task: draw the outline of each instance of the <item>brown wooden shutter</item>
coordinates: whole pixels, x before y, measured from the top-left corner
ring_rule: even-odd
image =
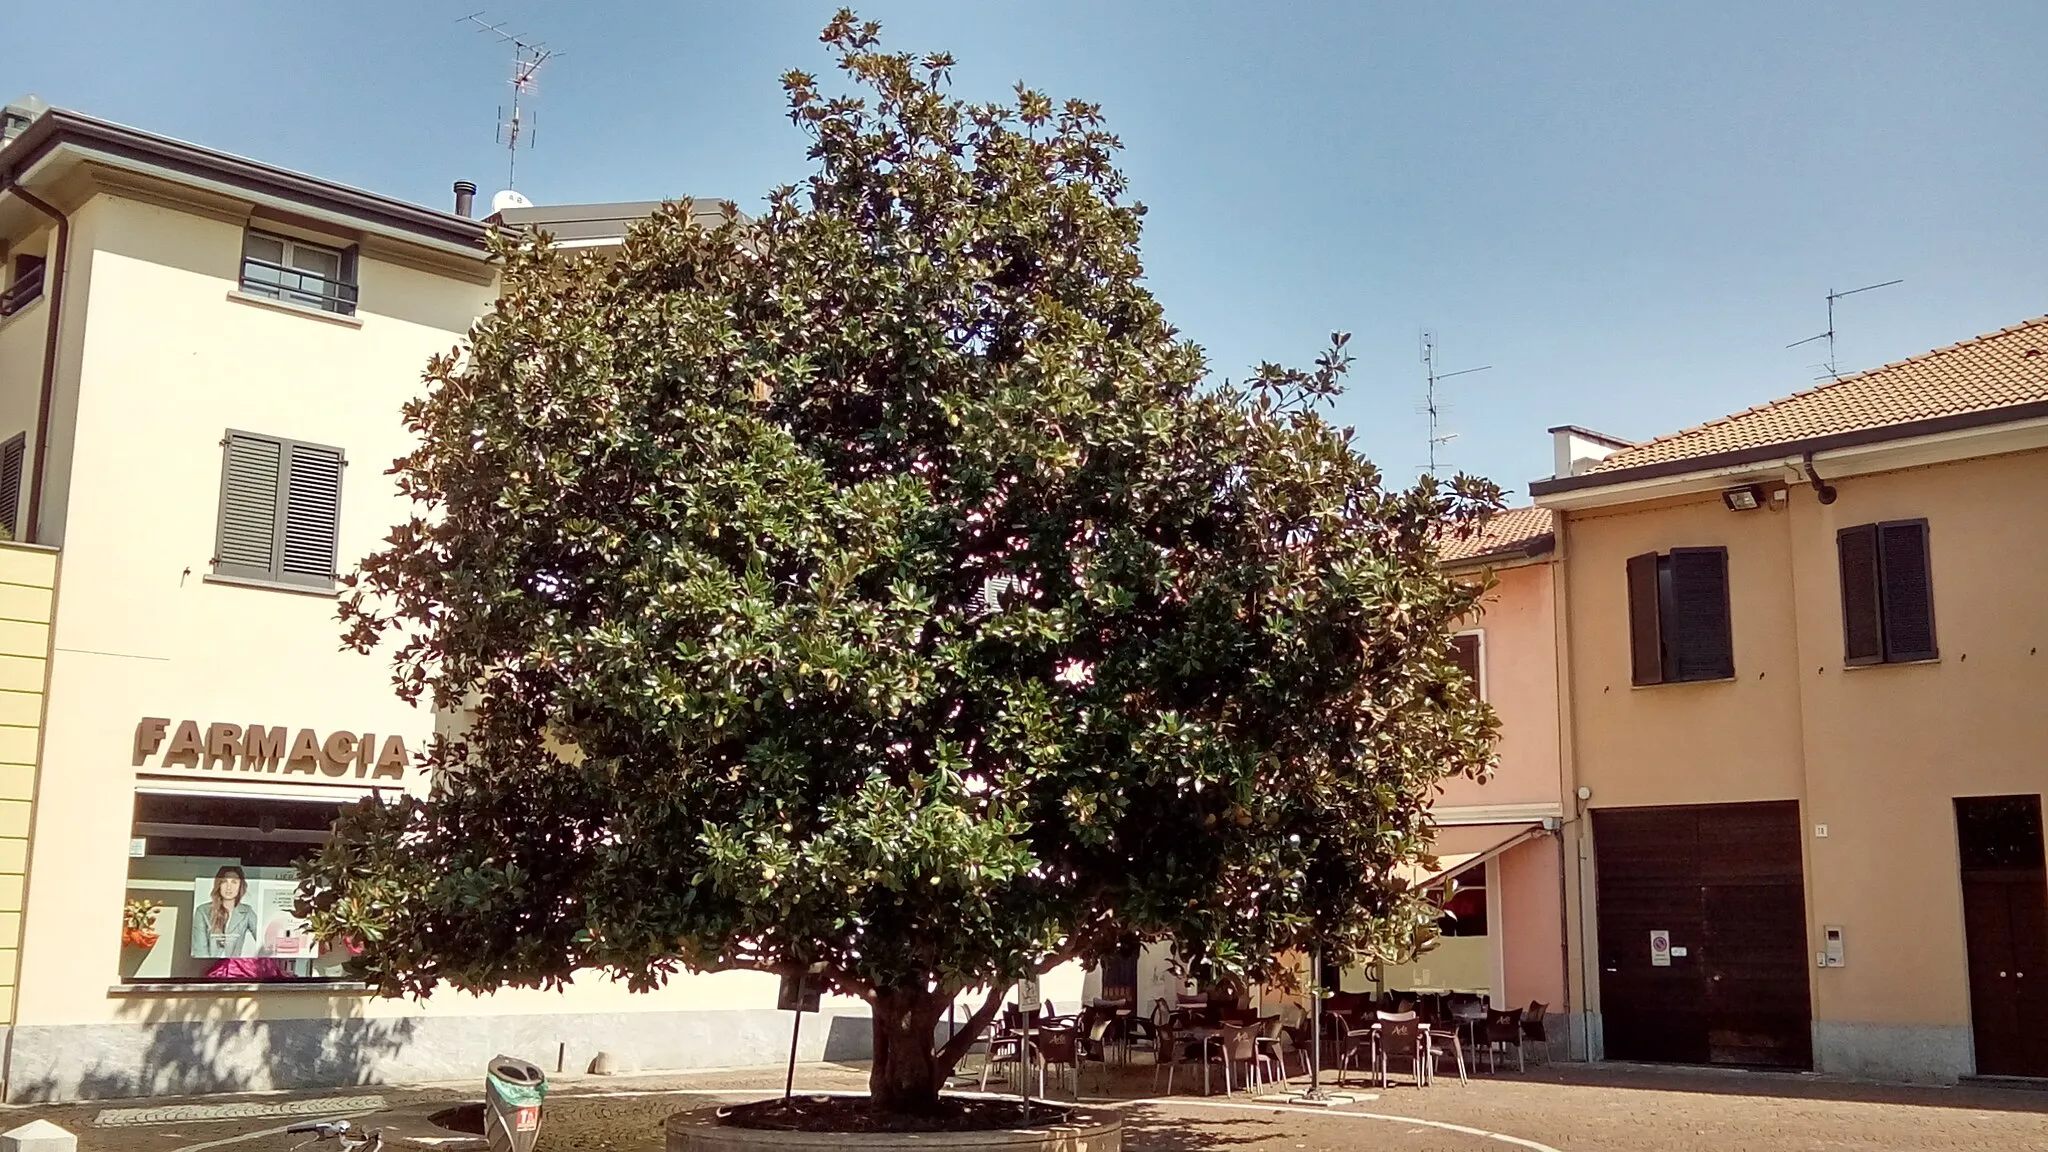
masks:
[[[25,453],[25,432],[11,438],[0,446],[0,526],[4,526],[8,540],[19,540],[19,515]]]
[[[1726,679],[1734,675],[1728,581],[1727,553],[1725,548],[1674,548],[1669,557],[1674,613],[1665,622],[1673,655],[1674,680]]]
[[[1838,533],[1838,551],[1844,624],[1844,658],[1847,665],[1866,665],[1884,660],[1884,649],[1879,576],[1877,529],[1874,524],[1841,529]]]
[[[1628,558],[1627,574],[1632,666],[1632,682],[1637,685],[1650,685],[1664,682],[1663,643],[1659,609],[1660,599],[1657,553],[1648,553]]]
[[[1480,666],[1481,660],[1481,644],[1479,634],[1469,633],[1452,636],[1452,658],[1471,683],[1474,695],[1483,697]]]
[[[1922,520],[1883,523],[1876,526],[1878,559],[1883,605],[1883,657],[1887,662],[1932,659],[1938,657],[1934,627],[1927,522]]]

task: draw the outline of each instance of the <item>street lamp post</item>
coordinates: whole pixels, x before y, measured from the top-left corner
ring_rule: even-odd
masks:
[[[1312,967],[1309,984],[1311,1049],[1309,1057],[1310,1083],[1306,1091],[1284,1098],[1291,1103],[1329,1107],[1353,1103],[1355,1099],[1348,1095],[1327,1092],[1320,1086],[1321,1020],[1326,992],[1321,983],[1323,970],[1319,945],[1311,954]]]

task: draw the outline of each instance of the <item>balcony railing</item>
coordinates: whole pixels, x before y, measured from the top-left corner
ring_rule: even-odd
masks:
[[[19,277],[0,294],[0,318],[9,317],[20,311],[42,295],[45,277],[42,269],[38,268],[31,274]]]
[[[359,291],[355,284],[322,276],[317,273],[278,264],[251,256],[244,256],[241,273],[241,288],[243,292],[342,315],[354,315]]]

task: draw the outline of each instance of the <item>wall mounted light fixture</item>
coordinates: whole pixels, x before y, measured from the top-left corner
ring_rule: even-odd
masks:
[[[1761,488],[1755,484],[1725,490],[1722,494],[1725,506],[1733,511],[1747,511],[1757,509],[1762,505],[1763,495]]]

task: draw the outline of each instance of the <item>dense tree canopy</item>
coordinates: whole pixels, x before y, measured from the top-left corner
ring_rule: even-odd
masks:
[[[1341,336],[1311,371],[1262,366],[1246,386],[1216,382],[1140,282],[1139,223],[1097,108],[1025,90],[1005,105],[964,103],[945,91],[950,58],[882,53],[875,29],[842,12],[823,36],[862,98],[826,95],[811,75],[785,77],[792,119],[812,138],[813,177],[774,193],[763,217],[704,228],[673,206],[635,227],[615,259],[578,257],[537,238],[499,238],[504,294],[459,355],[437,360],[406,417],[420,444],[394,471],[420,512],[362,565],[343,613],[356,647],[393,643],[400,693],[465,715],[467,732],[435,749],[429,799],[353,808],[305,881],[317,929],[361,941],[360,971],[390,994],[558,983],[591,968],[651,986],[680,971],[821,967],[830,985],[874,1004],[880,1105],[924,1109],[960,1051],[932,1045],[932,1027],[958,993],[1149,939],[1173,938],[1196,963],[1255,976],[1281,950],[1318,942],[1341,958],[1403,951],[1435,918],[1397,869],[1427,852],[1427,799],[1446,775],[1487,771],[1495,724],[1450,660],[1448,630],[1479,594],[1440,572],[1435,546],[1498,503],[1483,481],[1392,487],[1322,415],[1347,363]]]

